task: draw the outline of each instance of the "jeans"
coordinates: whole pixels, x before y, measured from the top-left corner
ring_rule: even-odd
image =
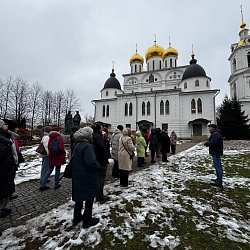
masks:
[[[143,157],[137,157],[138,167],[140,167],[142,165],[143,161]]]
[[[217,176],[217,180],[216,182],[220,184],[222,184],[222,180],[223,170],[222,168],[220,156],[212,155],[214,167],[216,171]]]
[[[83,215],[83,220],[86,221],[90,221],[92,218],[92,209],[93,205],[94,197],[85,201],[85,207]],[[81,211],[83,207],[83,201],[81,202],[77,202],[75,203],[74,214],[74,219],[76,220],[81,219],[82,216]]]
[[[50,167],[49,167],[48,171],[47,171],[43,180],[42,179],[41,187],[45,187],[46,185],[46,183],[47,181],[54,169],[54,167]],[[59,183],[60,171],[60,167],[61,167],[60,165],[55,167],[56,168],[55,173],[55,187],[58,187]]]
[[[42,165],[40,178],[40,182],[41,184],[43,180],[45,176],[45,175],[47,172],[49,168],[49,160],[48,156],[44,156],[42,159]]]

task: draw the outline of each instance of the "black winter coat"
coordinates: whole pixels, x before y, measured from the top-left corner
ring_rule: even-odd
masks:
[[[218,156],[222,156],[223,154],[223,140],[221,134],[221,130],[217,128],[211,132],[210,138],[209,136],[209,141],[205,143],[206,144],[204,145],[209,147],[209,154]]]
[[[11,145],[13,143],[8,139],[10,138],[10,134],[4,130],[0,129],[0,200],[5,198],[11,195],[15,190],[14,177],[14,173],[15,167],[14,169],[15,164]]]
[[[150,144],[149,147],[150,150],[157,150],[158,146],[157,148],[158,141],[157,140],[157,136],[154,129],[152,129],[151,132],[149,140]]]
[[[162,153],[169,153],[170,151],[170,139],[166,132],[164,131],[162,131],[161,140],[161,149]]]
[[[93,146],[88,142],[82,142],[78,143],[74,153],[73,159],[72,178],[72,200],[76,202],[80,202],[95,197],[99,192],[98,170],[100,169],[100,166],[96,159],[96,157]]]
[[[95,151],[97,160],[101,166],[105,166],[105,165],[109,164],[107,155],[107,151],[104,143],[104,139],[101,132],[99,131],[97,131],[93,133],[93,144],[95,148]]]
[[[142,136],[143,136],[145,140],[147,145],[148,145],[149,141],[147,132],[147,128],[146,127],[142,127],[142,131],[140,132],[142,132]]]

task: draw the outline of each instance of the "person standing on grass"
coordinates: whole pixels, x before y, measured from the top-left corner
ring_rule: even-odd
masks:
[[[119,138],[119,143],[118,160],[118,164],[120,171],[120,185],[123,187],[128,187],[128,176],[130,171],[132,171],[132,163],[133,159],[131,157],[135,150],[135,147],[132,141],[131,134],[131,130],[130,128],[126,128],[123,132],[123,136]]]
[[[93,202],[95,197],[99,192],[99,188],[98,171],[101,167],[96,158],[95,152],[92,144],[93,140],[92,139],[93,129],[89,127],[80,128],[73,136],[75,143],[73,149],[74,153],[73,157],[72,180],[72,199],[75,203],[73,223],[73,226],[76,226],[79,222],[83,221],[82,228],[88,228],[95,225],[99,222],[99,218],[92,218],[92,212]],[[85,209],[83,215],[81,211],[83,207],[83,201],[85,201]]]
[[[11,134],[7,131],[8,129],[8,125],[2,120],[0,120],[0,218],[4,218],[5,217],[11,213],[11,209],[10,209],[6,207],[8,203],[9,199],[9,196],[15,191],[14,176],[14,167],[15,163],[14,159],[12,146],[13,142],[9,139],[11,139]]]
[[[167,157],[167,153],[171,152],[170,151],[170,139],[167,133],[168,132],[163,130],[161,134],[161,144],[162,158],[162,162],[168,162]]]
[[[60,131],[59,127],[53,127],[49,135],[49,141],[48,145],[49,153],[49,168],[43,179],[40,188],[41,192],[42,191],[49,189],[51,187],[46,186],[46,183],[48,179],[53,171],[55,166],[55,178],[54,189],[57,189],[61,187],[59,183],[60,171],[61,165],[66,163],[66,157],[65,159],[66,152],[64,148],[63,140],[59,132]]]
[[[142,167],[143,161],[144,156],[145,158],[145,152],[146,142],[144,138],[141,133],[141,131],[137,131],[136,134],[136,143],[137,159],[138,167]]]
[[[123,127],[122,125],[118,125],[117,128],[112,135],[111,140],[112,150],[111,154],[112,158],[114,161],[114,163],[112,172],[112,176],[116,177],[114,178],[119,178],[120,176],[118,164],[118,156],[119,144],[119,140],[122,135]]]
[[[221,162],[221,158],[220,158],[223,154],[223,141],[221,133],[221,132],[220,128],[219,130],[216,124],[209,124],[208,127],[209,131],[211,134],[209,138],[209,141],[204,144],[205,146],[209,147],[209,155],[210,153],[213,159],[213,164],[216,171],[217,178],[215,179],[211,179],[212,181],[210,184],[214,186],[222,187],[222,183],[223,183],[222,179],[223,175],[223,171]]]
[[[151,132],[149,140],[149,148],[151,151],[151,163],[155,163],[156,161],[154,159],[157,148],[158,143],[157,138],[155,131],[155,129],[151,129]]]
[[[171,154],[175,155],[176,150],[177,136],[175,132],[176,131],[172,131],[171,135],[170,136],[171,150]]]

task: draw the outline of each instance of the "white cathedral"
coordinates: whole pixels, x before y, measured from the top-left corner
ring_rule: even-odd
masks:
[[[101,93],[101,99],[93,100],[95,104],[95,121],[102,124],[112,132],[120,124],[126,127],[130,127],[132,131],[138,130],[141,123],[149,129],[153,128],[159,128],[170,131],[175,131],[180,138],[191,138],[195,136],[200,136],[209,135],[207,127],[207,123],[215,123],[215,98],[219,90],[210,88],[211,78],[207,76],[205,70],[198,64],[193,52],[190,65],[178,66],[178,51],[170,45],[166,50],[154,41],[154,45],[146,51],[145,56],[147,71],[143,68],[144,58],[136,52],[130,59],[130,67],[131,73],[122,75],[124,78],[123,91],[119,82],[115,76],[114,69],[105,83]]]

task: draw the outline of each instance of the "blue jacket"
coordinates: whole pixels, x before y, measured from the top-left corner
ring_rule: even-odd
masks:
[[[209,136],[209,141],[205,143],[206,144],[204,145],[209,147],[209,154],[218,156],[222,156],[223,154],[223,140],[221,134],[221,130],[217,128],[211,132],[210,138]]]

